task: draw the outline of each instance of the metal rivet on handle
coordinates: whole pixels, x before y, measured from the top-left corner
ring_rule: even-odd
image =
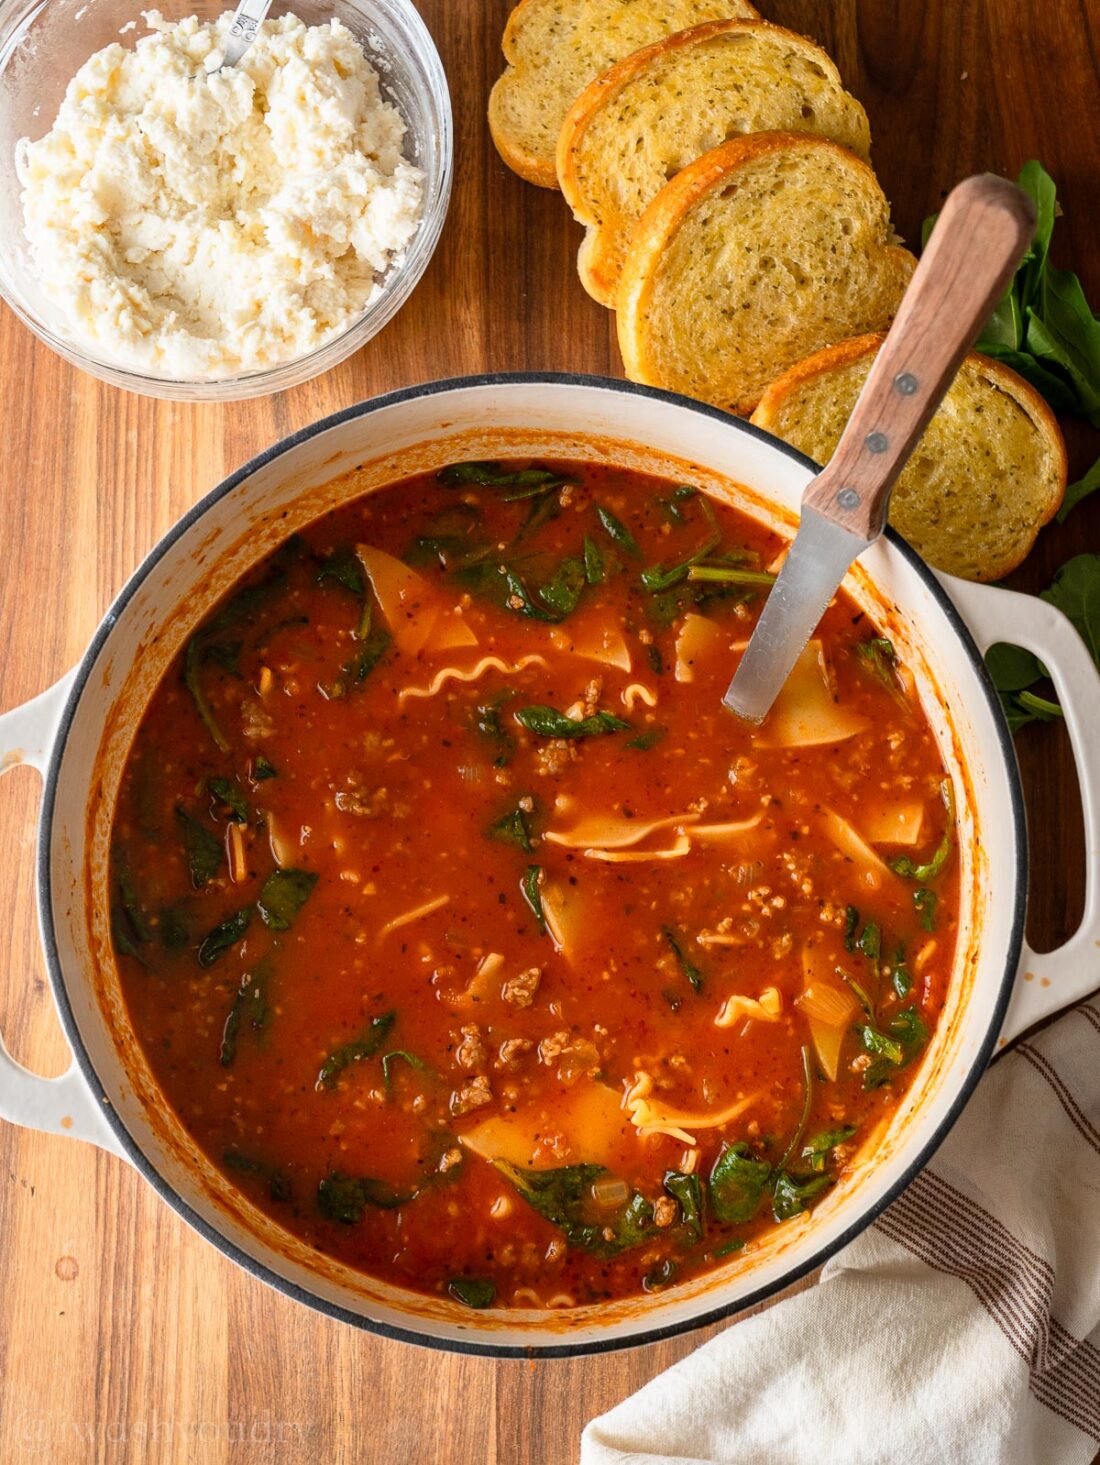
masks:
[[[878,454],[884,453],[889,448],[889,440],[886,434],[880,431],[876,431],[869,434],[866,439],[866,446],[871,453]]]
[[[910,372],[898,374],[894,381],[894,387],[902,395],[912,395],[917,391],[919,384],[918,378]]]
[[[853,509],[859,506],[860,502],[860,496],[858,492],[850,488],[845,488],[838,491],[836,498],[836,502],[842,509]]]

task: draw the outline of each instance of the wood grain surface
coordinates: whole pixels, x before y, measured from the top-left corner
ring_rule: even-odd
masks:
[[[124,1163],[69,1141],[1,1127],[0,1142],[0,1460],[198,1462],[530,1462],[561,1465],[574,1460],[583,1421],[625,1396],[714,1332],[600,1359],[523,1363],[459,1358],[375,1339],[309,1312],[246,1276],[188,1230]],[[458,131],[456,191],[442,242],[420,288],[396,321],[359,355],[322,379],[268,400],[225,406],[177,406],[128,396],[79,374],[37,343],[6,310],[0,316],[2,479],[0,708],[37,693],[77,660],[108,603],[145,552],[191,503],[252,454],[319,416],[391,387],[470,371],[535,368],[618,373],[611,318],[580,289],[572,266],[579,235],[558,196],[520,183],[496,158],[484,122],[484,102],[498,69],[505,0],[421,0],[450,78]],[[1091,0],[759,0],[767,15],[824,43],[872,118],[875,163],[908,240],[957,179],[980,169],[1011,174],[1036,155],[1057,178],[1064,215],[1056,228],[1054,262],[1078,271],[1091,300],[1100,301],[1100,7]],[[39,788],[35,774],[20,768],[0,783],[5,968],[0,974],[0,1028],[16,1058],[47,1075],[68,1063],[41,961],[33,910],[32,855]],[[1057,727],[1031,727],[1019,739],[1033,832],[1032,938],[1048,947],[1064,937],[1080,913],[1082,841],[1073,764]],[[1039,590],[1069,554],[1100,547],[1100,497],[1045,534],[1013,584]],[[1076,471],[1100,451],[1096,436],[1078,425],[1070,436]]]

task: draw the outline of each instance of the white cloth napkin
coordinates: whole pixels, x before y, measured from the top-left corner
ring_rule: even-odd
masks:
[[[861,1465],[904,1461],[906,1465],[1088,1465],[1100,1445],[1100,999],[1081,1004],[994,1064],[934,1160],[872,1227],[826,1265],[818,1285],[732,1327],[584,1429],[581,1465],[787,1465]]]

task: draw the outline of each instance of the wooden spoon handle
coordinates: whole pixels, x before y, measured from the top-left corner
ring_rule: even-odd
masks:
[[[950,194],[831,460],[808,488],[802,502],[868,541],[882,533],[893,484],[951,383],[965,355],[1006,288],[1033,235],[1036,216],[1032,200],[1008,180],[980,174],[963,181]]]

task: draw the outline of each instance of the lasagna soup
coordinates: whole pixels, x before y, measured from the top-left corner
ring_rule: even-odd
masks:
[[[820,1202],[893,1111],[920,1065],[952,972],[958,903],[953,790],[909,675],[890,642],[843,593],[834,600],[762,727],[739,724],[720,700],[773,581],[781,539],[693,487],[599,464],[462,463],[355,497],[281,545],[205,617],[158,686],[132,742],[114,817],[111,878],[114,940],[130,1019],[159,1087],[193,1139],[248,1200],[310,1246],[374,1277],[475,1308],[577,1306],[672,1287],[756,1246]]]

